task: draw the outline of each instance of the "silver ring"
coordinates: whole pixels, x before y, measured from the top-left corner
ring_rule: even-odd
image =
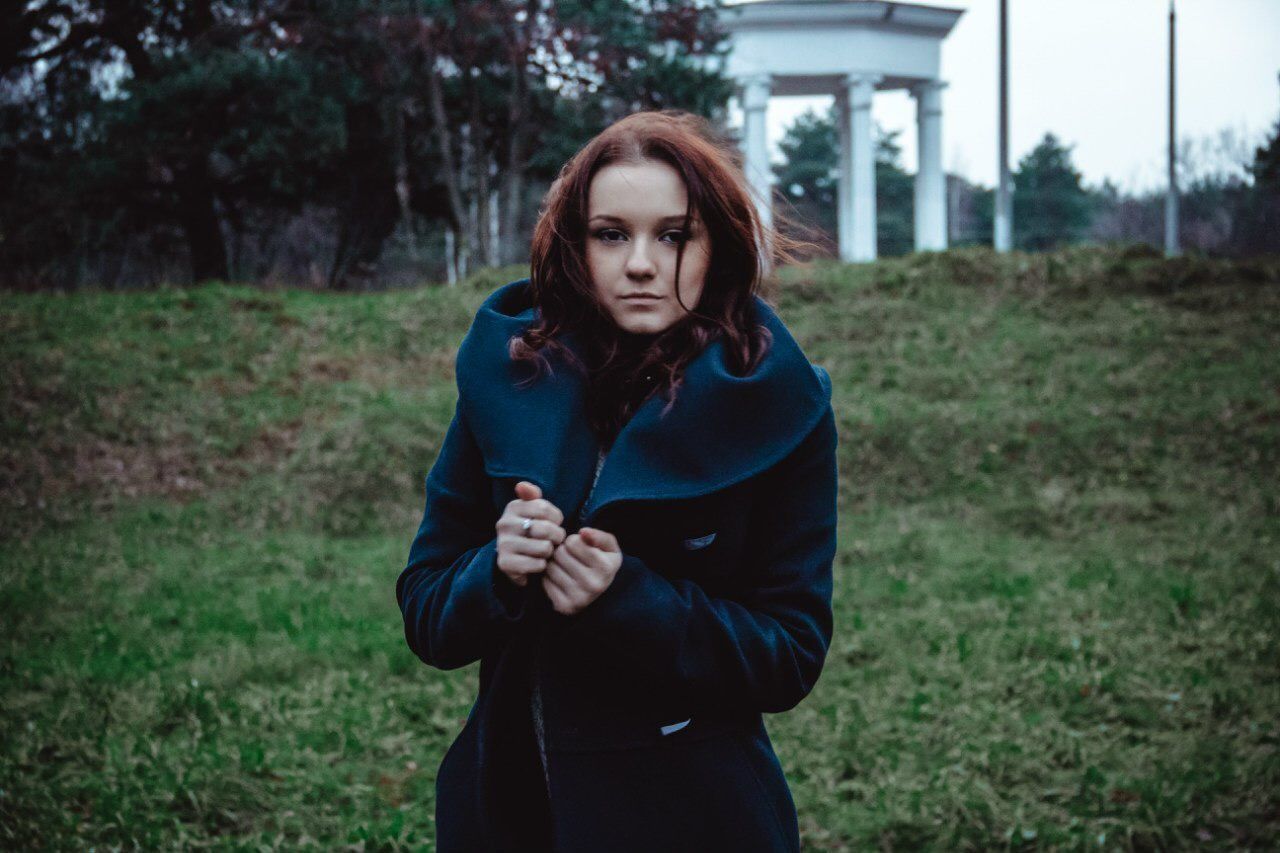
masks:
[[[522,535],[528,535],[528,532],[534,522],[534,518],[525,518],[522,523],[521,527],[522,531]]]

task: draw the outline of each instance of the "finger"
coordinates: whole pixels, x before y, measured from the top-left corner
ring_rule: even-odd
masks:
[[[507,512],[523,518],[527,517],[545,519],[557,525],[561,524],[563,520],[563,513],[551,502],[542,498],[531,500],[517,500],[510,502],[507,506]]]
[[[532,503],[537,506],[537,516],[543,518],[547,519],[558,525],[562,524],[564,517],[562,511],[550,501],[544,498],[540,498]]]
[[[560,544],[567,535],[564,529],[550,520],[542,519],[535,519],[526,533],[523,529],[523,521],[518,527],[517,533],[522,533],[526,536],[548,541],[554,546]]]
[[[598,567],[600,562],[598,551],[579,534],[568,537],[560,549],[566,551],[583,566],[589,568]]]
[[[540,578],[544,590],[555,611],[559,613],[566,614],[572,609],[567,595],[553,582],[545,575]]]
[[[574,603],[576,591],[571,579],[566,576],[562,571],[558,570],[556,574],[543,573],[540,577],[549,593],[554,592],[562,604],[570,605]]]
[[[539,573],[545,571],[547,561],[543,558],[504,551],[498,555],[497,562],[498,568],[508,575]]]
[[[496,529],[503,533],[518,536],[532,536],[536,538],[554,539],[559,535],[555,532],[560,526],[551,518],[539,517],[536,509],[529,510],[524,507],[536,507],[536,503],[528,504],[513,502],[496,524]],[[532,523],[525,529],[525,521],[531,519]]]
[[[515,512],[508,512],[501,517],[497,525],[498,531],[503,535],[514,538],[523,538],[534,537],[540,520],[526,516],[522,516]],[[526,529],[525,525],[526,521],[530,522]]]
[[[617,540],[613,534],[606,531],[595,528],[587,527],[580,531],[584,539],[589,544],[604,551],[615,552],[620,552],[620,548]]]
[[[515,492],[518,499],[526,501],[530,501],[538,499],[542,497],[541,489],[535,484],[528,481],[519,481],[515,487]]]
[[[571,541],[577,541],[575,537],[571,536],[564,545],[557,549],[548,565],[548,571],[556,566],[572,579],[574,586],[590,594],[597,594],[602,584],[601,571],[580,560],[571,552],[565,549]]]
[[[548,564],[548,569],[544,575],[563,595],[571,604],[578,605],[587,597],[588,593],[572,576],[567,573],[563,567],[555,564]]]
[[[529,536],[512,535],[507,537],[506,548],[512,552],[538,558],[545,561],[550,558],[556,546],[553,542],[548,539]]]

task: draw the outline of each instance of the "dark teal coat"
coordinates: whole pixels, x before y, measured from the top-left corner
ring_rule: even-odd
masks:
[[[648,399],[620,431],[591,490],[599,446],[586,421],[583,381],[562,358],[552,355],[555,371],[524,390],[513,386],[530,368],[508,360],[507,341],[535,318],[526,280],[501,287],[482,304],[456,358],[459,403],[438,457],[427,476],[425,512],[396,588],[409,646],[426,664],[448,670],[480,661],[479,693],[463,729],[442,760],[435,785],[439,850],[676,851],[790,851],[800,846],[795,806],[760,715],[792,709],[813,689],[832,639],[832,567],[836,545],[837,439],[826,372],[810,363],[776,314],[757,297],[757,317],[774,335],[770,351],[751,376],[732,376],[720,341],[712,343],[688,365],[674,408],[662,418],[663,394]],[[614,533],[625,556],[607,591],[576,616],[557,614],[537,582],[517,588],[496,568],[495,524],[521,479],[531,481],[564,513],[566,533],[591,525]],[[544,775],[529,703],[534,679],[541,695],[547,768]]]

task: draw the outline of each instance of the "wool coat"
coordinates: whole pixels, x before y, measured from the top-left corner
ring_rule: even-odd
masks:
[[[509,359],[506,342],[536,319],[527,279],[498,288],[481,305],[455,359],[459,399],[437,459],[426,478],[426,507],[396,589],[409,646],[428,666],[449,670],[480,661],[478,693],[465,724],[440,764],[436,780],[436,828],[439,851],[798,851],[796,808],[761,715],[792,709],[814,688],[832,638],[832,568],[836,546],[837,440],[827,371],[810,363],[772,308],[755,296],[756,319],[773,335],[769,352],[750,375],[735,376],[721,341],[712,342],[688,364],[673,408],[662,416],[668,399],[661,391],[645,401],[620,430],[596,475],[600,446],[586,419],[584,379],[559,354],[551,354],[553,371],[526,388],[516,386],[532,369]],[[555,613],[536,576],[524,587],[516,587],[496,566],[496,523],[521,480],[532,481],[563,513],[566,534],[588,525],[614,533],[623,553],[622,565],[604,593],[576,615]],[[572,332],[561,340],[581,353]]]

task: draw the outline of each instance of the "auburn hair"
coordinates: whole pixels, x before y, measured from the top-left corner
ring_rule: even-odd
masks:
[[[735,144],[717,133],[706,120],[679,110],[637,112],[617,121],[589,141],[564,166],[544,198],[531,242],[531,296],[540,314],[532,325],[509,341],[510,358],[533,363],[531,382],[551,367],[543,350],[559,351],[587,380],[587,413],[593,429],[607,447],[634,410],[655,391],[665,390],[668,400],[664,413],[675,403],[686,365],[714,340],[723,337],[730,369],[738,375],[751,374],[771,345],[770,331],[753,319],[753,297],[764,290],[763,260],[789,259],[788,250],[796,244],[764,225],[758,216]],[[594,176],[606,165],[655,161],[671,165],[682,178],[688,199],[682,228],[686,234],[695,215],[707,230],[710,246],[709,265],[700,300],[694,307],[678,303],[688,311],[683,318],[656,336],[640,336],[643,348],[630,347],[595,293],[586,258],[589,189]],[[585,363],[556,338],[569,331],[582,341]],[[678,283],[685,244],[679,243],[675,276]]]

